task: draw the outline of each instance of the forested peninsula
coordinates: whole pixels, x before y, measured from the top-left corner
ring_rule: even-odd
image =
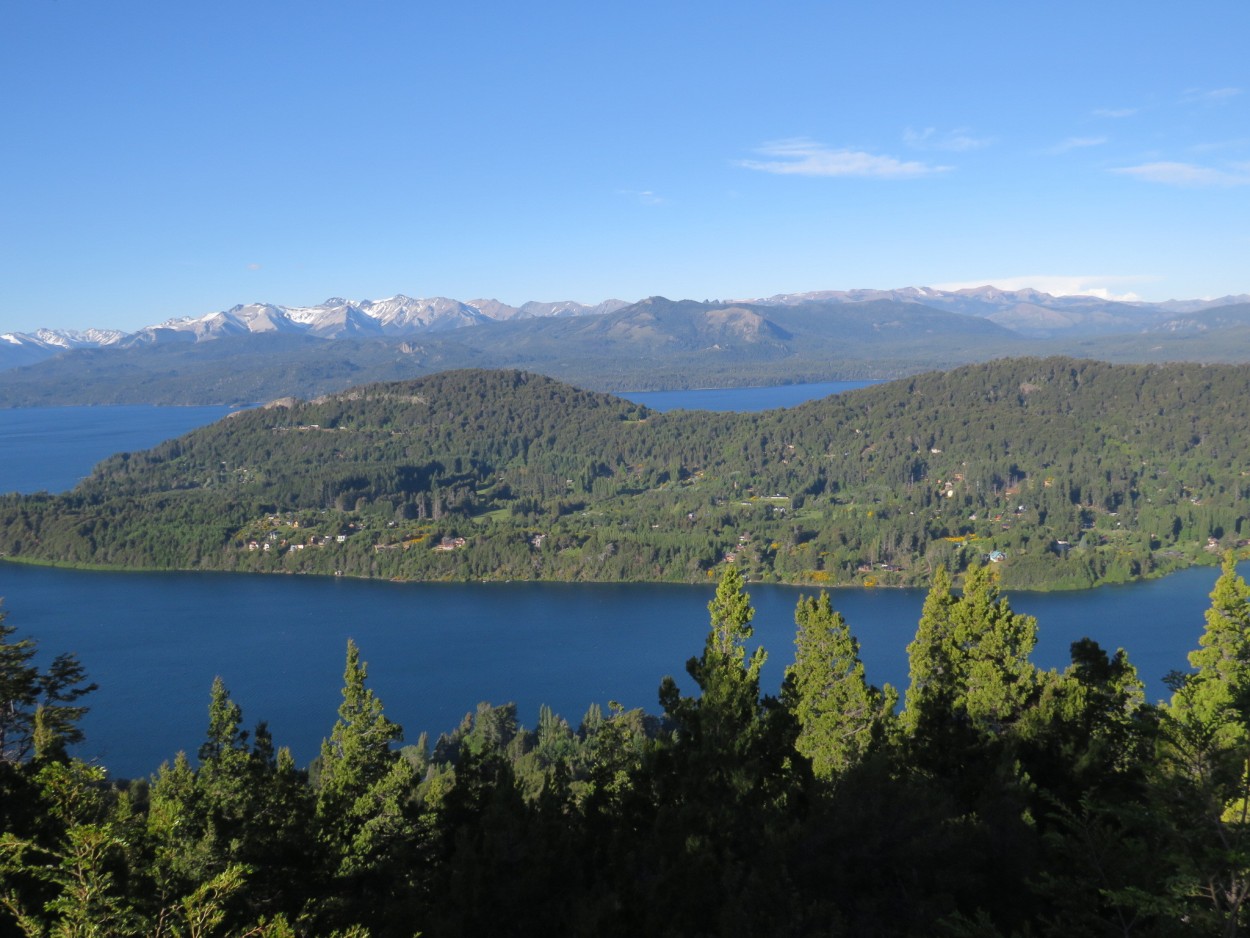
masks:
[[[139,569],[199,569],[433,580],[509,579],[707,582],[729,563],[750,580],[816,585],[926,585],[939,565],[959,574],[973,564],[993,563],[1007,588],[1078,588],[1165,573],[1245,543],[1250,472],[1244,459],[1250,367],[1226,365],[1118,365],[1064,358],[1002,360],[909,378],[781,410],[750,414],[656,411],[524,372],[458,370],[409,381],[370,385],[306,402],[286,400],[243,412],[148,451],[113,455],[71,493],[0,497],[0,553],[11,560]]]
[[[659,713],[592,706],[576,727],[544,707],[534,730],[519,725],[515,705],[481,705],[453,730],[400,747],[404,734],[369,687],[361,650],[348,641],[340,710],[313,764],[301,769],[261,722],[251,731],[220,678],[208,693],[207,728],[194,760],[181,753],[149,779],[109,780],[105,768],[70,757],[90,685],[73,655],[40,667],[34,643],[0,620],[0,935],[237,938],[410,938],[414,936],[900,936],[962,938],[1244,935],[1249,894],[1250,591],[1227,554],[1188,673],[1171,676],[1171,701],[1151,705],[1124,649],[1110,654],[1089,638],[1072,643],[1070,667],[1044,672],[1029,661],[1038,625],[999,594],[996,566],[971,567],[959,594],[938,567],[908,653],[911,675],[904,695],[868,682],[854,635],[826,593],[799,598],[793,654],[778,697],[761,694],[762,648],[753,647],[753,610],[739,570],[728,566],[714,593],[704,649],[686,663],[687,677],[659,681]]]

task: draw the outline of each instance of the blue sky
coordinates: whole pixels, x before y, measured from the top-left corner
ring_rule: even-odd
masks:
[[[1250,292],[1250,80],[1245,51],[1250,5],[1245,2],[886,3],[596,3],[220,2],[209,4],[13,0],[0,5],[0,97],[5,131],[0,206],[0,331],[97,326],[127,329],[256,300],[292,305],[397,294],[523,300],[754,297],[809,290],[987,283],[1158,300]]]

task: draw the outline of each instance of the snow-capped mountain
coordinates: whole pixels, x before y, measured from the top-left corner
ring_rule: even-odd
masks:
[[[624,301],[612,300],[592,306],[569,301],[550,303],[529,302],[518,308],[493,300],[461,301],[444,297],[412,298],[401,294],[380,300],[350,300],[335,296],[316,306],[288,307],[266,303],[241,304],[228,310],[195,317],[176,318],[141,330],[126,339],[126,344],[188,339],[196,341],[247,333],[301,333],[323,338],[374,336],[401,336],[471,327],[492,321],[553,316],[575,316],[614,311],[627,305]]]
[[[572,301],[543,302],[531,301],[515,307],[493,299],[458,300],[444,297],[414,298],[399,294],[388,298],[355,300],[333,297],[316,306],[285,306],[269,303],[250,303],[198,316],[173,318],[128,334],[106,329],[75,330],[41,329],[36,332],[0,334],[0,369],[29,363],[67,350],[106,347],[125,347],[182,342],[194,343],[229,336],[284,333],[331,339],[350,337],[400,337],[470,328],[493,322],[546,318],[590,316],[615,312],[630,305],[622,300],[608,300],[592,306]],[[770,306],[888,301],[910,303],[986,319],[1022,335],[1036,337],[1142,331],[1157,328],[1175,317],[1250,302],[1250,294],[1210,300],[1170,300],[1162,303],[1120,302],[1092,296],[1054,296],[1032,289],[1006,290],[985,286],[951,291],[927,287],[907,287],[887,290],[861,289],[784,294],[729,303]]]
[[[114,345],[122,341],[127,335],[121,331],[104,329],[72,330],[42,328],[33,333],[10,333],[0,334],[0,342],[13,346],[27,345],[49,349],[71,349],[87,347],[100,347]]]

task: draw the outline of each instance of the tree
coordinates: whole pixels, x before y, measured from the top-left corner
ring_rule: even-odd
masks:
[[[15,627],[5,624],[5,614],[0,613],[0,762],[20,763],[31,750],[34,708],[38,699],[39,681],[39,670],[31,663],[37,649],[33,639],[14,640]]]
[[[1231,553],[1225,555],[1221,574],[1213,588],[1199,647],[1189,657],[1194,673],[1170,675],[1173,697],[1163,711],[1161,725],[1161,771],[1154,791],[1167,818],[1178,891],[1198,901],[1187,910],[1194,918],[1227,935],[1240,934],[1250,896],[1250,589],[1237,573]]]
[[[1194,716],[1207,721],[1216,720],[1221,723],[1221,744],[1231,744],[1246,734],[1245,701],[1241,699],[1250,689],[1250,588],[1236,572],[1234,557],[1230,551],[1224,557],[1221,572],[1210,595],[1211,603],[1205,613],[1205,628],[1199,640],[1199,648],[1189,653],[1189,661],[1195,672],[1184,679],[1185,691],[1173,699],[1173,714],[1178,715],[1186,709],[1195,709]],[[1235,715],[1229,710],[1242,710]]]
[[[997,571],[989,567],[974,567],[966,573],[963,594],[955,597],[946,569],[939,567],[923,608],[916,638],[908,645],[911,679],[903,722],[914,735],[926,722],[951,720],[990,735],[997,735],[1020,716],[1038,686],[1037,669],[1027,660],[1036,642],[1036,619],[1012,611],[1006,598],[999,595]]]
[[[316,786],[315,819],[336,897],[352,896],[357,909],[346,916],[347,922],[397,920],[405,914],[403,895],[410,901],[422,840],[410,801],[416,782],[411,763],[390,745],[402,741],[403,729],[385,716],[380,700],[365,685],[367,670],[355,643],[349,639],[339,716],[329,738],[322,743]],[[339,918],[341,913],[330,905],[330,918]]]
[[[64,758],[66,747],[83,739],[78,724],[87,709],[76,702],[97,688],[95,684],[85,684],[85,671],[72,653],[58,655],[45,672],[32,662],[38,650],[34,639],[14,639],[15,627],[6,624],[4,612],[0,612],[0,763],[21,763],[32,755],[40,759]]]
[[[791,714],[774,701],[760,698],[759,681],[766,654],[761,647],[748,656],[744,645],[753,633],[750,623],[754,614],[739,570],[727,568],[708,607],[711,620],[703,654],[686,665],[701,690],[699,697],[682,697],[672,677],[664,678],[659,698],[674,731],[669,741],[658,744],[642,775],[652,786],[658,812],[651,846],[663,857],[654,895],[638,900],[643,906],[668,905],[682,914],[667,926],[680,933],[729,929],[731,921],[745,931],[760,927],[771,911],[763,897],[781,895],[781,887],[771,880],[782,875],[778,854],[784,851],[798,775],[793,755],[796,728]],[[778,889],[770,894],[765,881]]]
[[[198,896],[214,895],[221,884],[234,881],[233,868],[253,871],[242,899],[231,903],[232,925],[241,925],[249,916],[298,911],[311,865],[308,832],[312,803],[304,772],[297,770],[288,749],[275,751],[265,724],[257,725],[249,748],[247,732],[241,729],[242,712],[219,677],[214,680],[210,696],[207,738],[198,750],[199,768],[194,770],[184,753],[179,753],[172,766],[162,765],[151,791],[147,828],[154,855],[152,875],[162,900],[184,906]]]
[[[954,701],[956,708],[964,711],[973,724],[989,732],[998,733],[1018,719],[1034,695],[1038,682],[1038,670],[1028,659],[1036,643],[1037,622],[1034,617],[1013,612],[1006,597],[999,596],[997,569],[988,566],[970,569],[966,575],[963,593],[956,608],[954,638],[957,651],[957,670],[962,672],[959,690]]]
[[[688,698],[666,710],[687,724],[687,729],[695,733],[703,747],[727,752],[740,745],[759,713],[759,676],[767,656],[763,648],[756,648],[748,661],[744,644],[754,634],[751,624],[754,614],[741,572],[731,566],[726,570],[708,607],[711,621],[703,655],[687,661],[687,670],[702,691],[696,706]]]
[[[795,748],[811,761],[814,775],[827,781],[858,762],[883,735],[892,718],[898,694],[887,685],[884,692],[867,683],[858,643],[840,613],[833,610],[826,591],[818,597],[801,597],[794,612],[797,628],[795,662],[787,669],[781,697],[800,725]]]
[[[15,918],[21,931],[32,938],[63,936],[78,938],[137,935],[148,931],[132,906],[127,901],[117,873],[127,846],[126,825],[118,811],[110,809],[103,792],[104,769],[74,760],[48,762],[36,776],[42,808],[58,831],[49,845],[19,838],[7,833],[0,835],[0,905]],[[52,892],[37,911],[13,886],[26,877],[45,883]]]
[[[914,734],[924,720],[952,708],[955,682],[955,668],[954,625],[951,611],[958,601],[952,591],[951,579],[944,565],[935,569],[931,587],[924,602],[916,636],[907,647],[909,662],[909,685],[906,692],[903,722],[907,732]]]

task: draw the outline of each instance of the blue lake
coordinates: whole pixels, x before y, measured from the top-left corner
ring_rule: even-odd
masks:
[[[605,707],[609,699],[655,711],[658,681],[672,673],[686,692],[694,690],[683,663],[703,648],[711,586],[558,584],[401,584],[304,577],[86,572],[0,563],[0,596],[18,634],[36,637],[46,655],[73,650],[100,686],[85,724],[88,739],[80,754],[101,759],[116,775],[146,775],[181,749],[194,753],[203,736],[210,683],[220,674],[243,709],[246,723],[267,720],[279,745],[289,745],[300,762],[311,760],[334,721],[347,638],[355,638],[370,666],[370,681],[392,717],[406,727],[409,739],[451,730],[478,701],[517,702],[522,720],[532,727],[543,702],[576,724],[592,701]],[[1164,695],[1163,674],[1186,666],[1186,652],[1196,645],[1216,570],[1194,569],[1149,583],[1070,594],[1016,594],[1014,608],[1038,616],[1041,636],[1035,659],[1042,667],[1063,667],[1070,642],[1088,634],[1109,649],[1126,646],[1155,699]],[[117,408],[0,409],[0,491],[68,488],[100,459],[116,451],[140,449],[222,416],[228,408]],[[847,590],[832,597],[860,639],[871,681],[906,686],[906,646],[914,633],[924,595],[918,590]],[[753,585],[757,641],[771,652],[764,676],[766,689],[774,693],[792,656],[794,588]],[[715,409],[705,395],[741,395],[736,409],[752,409],[764,388],[682,393],[682,399],[647,406]],[[829,385],[806,385],[809,397],[825,396]]]
[[[711,586],[558,584],[405,584],[325,578],[216,574],[83,572],[0,563],[0,594],[19,634],[35,636],[47,654],[72,649],[102,687],[92,698],[84,755],[101,757],[116,774],[146,774],[181,748],[194,753],[205,729],[209,685],[220,674],[250,721],[267,719],[279,743],[290,745],[299,761],[311,759],[335,719],[346,641],[353,637],[370,663],[370,683],[412,741],[420,731],[447,732],[481,700],[518,702],[522,720],[532,727],[544,702],[576,725],[591,702],[655,709],[660,677],[672,673],[686,692],[694,690],[683,663],[703,648]],[[1039,617],[1040,642],[1034,660],[1043,667],[1063,667],[1072,641],[1088,634],[1109,649],[1127,647],[1155,699],[1164,695],[1162,675],[1186,666],[1186,653],[1197,643],[1216,570],[1187,570],[1163,580],[1080,593],[1016,594],[1012,606]],[[906,686],[906,646],[914,634],[924,596],[921,590],[844,590],[832,598],[859,638],[870,680]],[[800,590],[754,584],[749,588],[757,611],[755,640],[771,652],[764,676],[765,689],[775,692],[793,651],[793,609]]]
[[[0,409],[0,492],[60,492],[74,487],[101,460],[115,453],[148,449],[167,439],[179,436],[223,417],[234,408],[219,406],[158,407],[152,406],[70,407]]]
[[[880,382],[864,381],[839,381],[750,388],[702,389],[691,391],[626,392],[618,395],[659,411],[679,409],[748,412],[790,407],[812,400],[869,386]]]

